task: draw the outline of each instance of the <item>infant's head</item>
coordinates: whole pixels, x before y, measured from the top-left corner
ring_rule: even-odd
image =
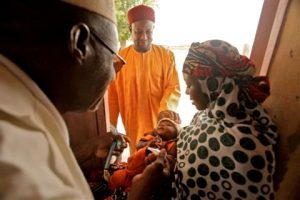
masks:
[[[164,140],[176,139],[180,129],[180,125],[174,121],[169,118],[162,118],[162,119],[158,121],[156,129],[157,134]]]

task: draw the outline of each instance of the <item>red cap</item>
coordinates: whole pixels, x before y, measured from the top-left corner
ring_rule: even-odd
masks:
[[[128,11],[128,21],[129,25],[137,21],[144,20],[149,20],[155,22],[155,14],[153,8],[150,7],[142,4],[143,5],[139,5],[132,8]]]

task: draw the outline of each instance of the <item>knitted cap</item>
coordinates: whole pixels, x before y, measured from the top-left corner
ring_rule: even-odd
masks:
[[[137,21],[144,20],[151,20],[149,21],[155,22],[155,14],[153,8],[150,7],[142,4],[137,6],[136,6],[132,8],[128,11],[128,21],[129,25]]]
[[[106,18],[116,24],[116,18],[115,9],[114,0],[62,0],[62,1],[85,9],[98,14]]]
[[[172,123],[177,130],[177,132],[179,132],[181,128],[181,126],[177,123],[171,119],[169,118],[163,118],[159,120],[157,124],[157,126],[163,121],[168,121]]]

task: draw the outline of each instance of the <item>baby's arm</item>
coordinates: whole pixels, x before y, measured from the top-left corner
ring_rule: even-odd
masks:
[[[138,150],[148,145],[149,141],[141,139],[142,140],[138,140],[140,141],[136,144],[136,149]]]
[[[139,150],[139,149],[144,147],[147,146],[148,146],[153,142],[153,138],[151,136],[155,137],[157,134],[153,131],[151,132],[146,133],[145,132],[144,137],[142,137],[136,145],[136,149]]]

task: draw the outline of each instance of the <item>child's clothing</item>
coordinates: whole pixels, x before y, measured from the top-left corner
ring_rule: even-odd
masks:
[[[114,172],[110,178],[109,182],[109,186],[112,191],[114,191],[118,188],[120,187],[127,192],[130,191],[131,183],[134,176],[143,172],[143,171],[147,165],[145,161],[146,156],[151,152],[147,149],[150,145],[147,145],[143,147],[131,155],[128,159],[127,167],[124,169],[118,170]],[[175,147],[176,143],[174,138],[174,140],[164,141],[157,135],[157,136],[150,134],[146,134],[140,141],[146,142],[145,141],[153,142],[150,146],[155,148],[160,149],[165,148],[168,154],[170,153],[174,158],[176,158],[176,155],[172,155],[171,150]]]

